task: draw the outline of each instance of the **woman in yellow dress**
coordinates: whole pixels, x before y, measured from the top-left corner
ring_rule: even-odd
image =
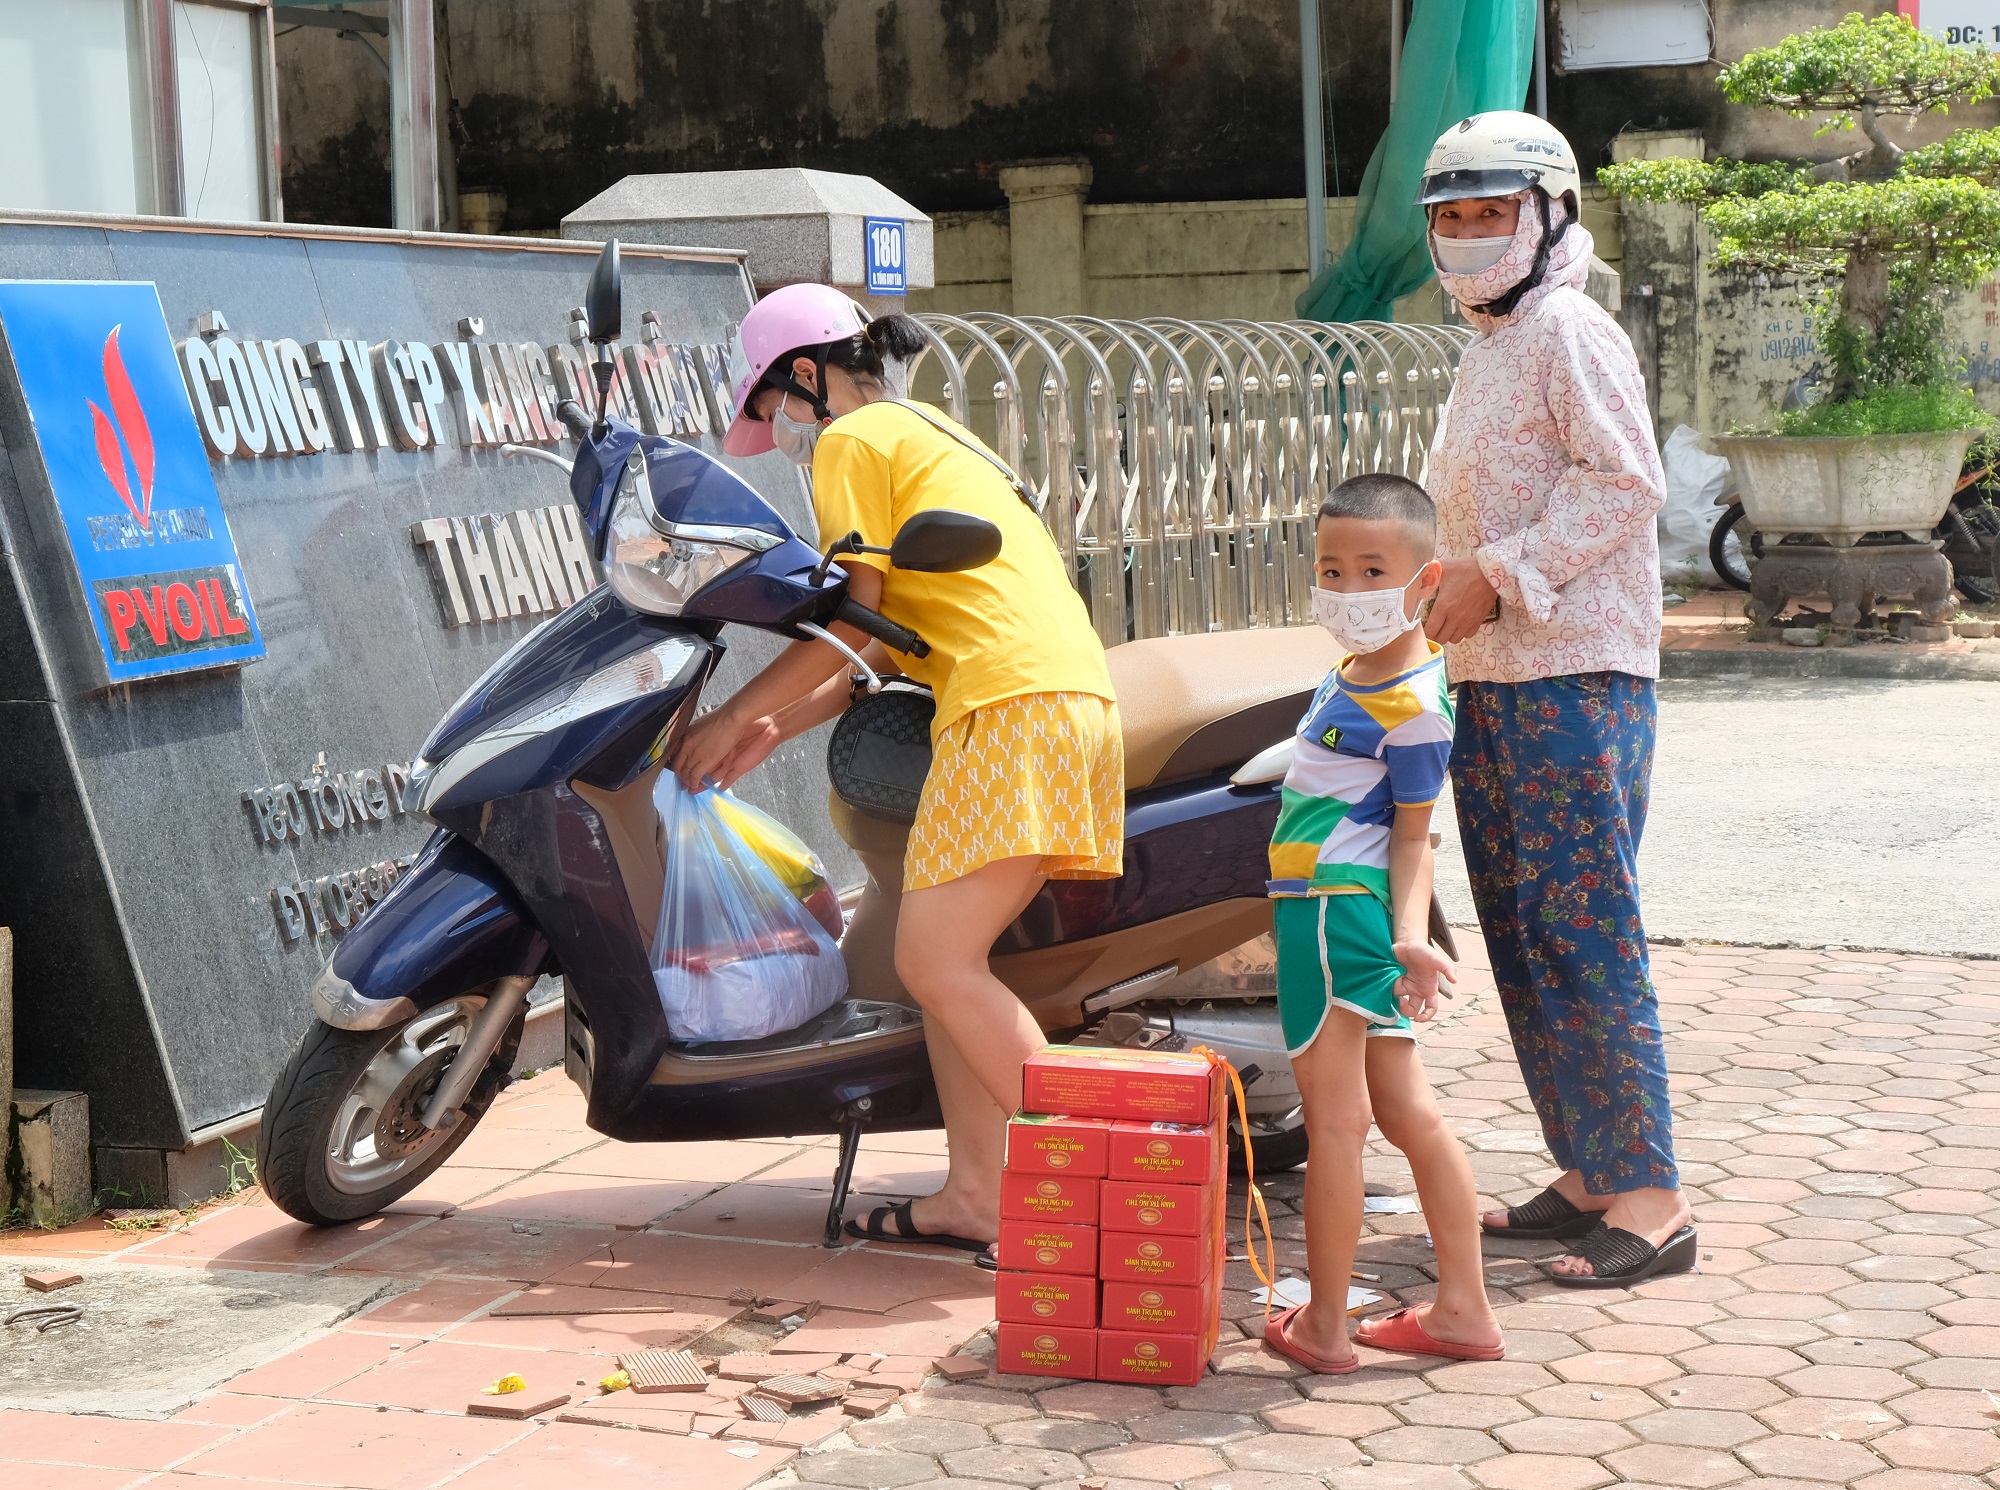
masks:
[[[873,553],[843,557],[851,598],[919,634],[932,648],[927,658],[897,657],[896,666],[935,691],[934,754],[906,851],[895,952],[897,974],[921,1007],[949,1145],[949,1177],[940,1192],[848,1222],[849,1233],[878,1240],[940,1242],[986,1252],[996,1235],[1005,1120],[1021,1103],[1023,1062],[1046,1043],[1035,1020],[988,966],[989,949],[1050,878],[1113,878],[1122,870],[1124,762],[1116,700],[1100,643],[1049,534],[975,437],[936,409],[896,399],[889,370],[924,347],[924,331],[905,315],[874,318],[830,286],[795,285],[771,293],[746,316],[728,453],[749,456],[775,447],[812,473],[813,505],[823,543],[852,531],[884,550],[912,514],[936,507],[972,513],[997,525],[1003,537],[999,557],[976,570],[941,574],[903,572]],[[837,716],[848,702],[848,662],[824,641],[796,641],[729,700],[688,728],[672,764],[689,789],[732,783],[783,741]],[[831,629],[858,651],[877,643],[838,623]]]

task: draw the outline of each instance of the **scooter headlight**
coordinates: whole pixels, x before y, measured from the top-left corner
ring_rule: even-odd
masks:
[[[661,519],[656,512],[636,460],[622,479],[606,535],[604,569],[609,586],[626,603],[642,613],[660,616],[678,616],[691,598],[719,576],[784,541],[779,536],[751,528],[676,523]]]

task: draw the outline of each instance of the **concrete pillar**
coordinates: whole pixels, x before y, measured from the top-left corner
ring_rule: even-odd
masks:
[[[1077,159],[1018,164],[1001,168],[998,180],[1009,201],[1014,314],[1051,315],[1084,314],[1087,310],[1084,253],[1083,204],[1094,174],[1088,160]]]

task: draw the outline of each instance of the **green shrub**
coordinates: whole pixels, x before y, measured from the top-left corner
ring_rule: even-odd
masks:
[[[1993,425],[1996,421],[1980,407],[1970,389],[1954,383],[1888,386],[1845,402],[1826,402],[1780,413],[1776,420],[1776,433],[1788,436],[1844,436],[1937,433]]]
[[[1828,165],[1674,160],[1632,162],[1600,169],[1599,182],[1615,195],[1641,200],[1692,202],[1716,236],[1716,267],[1799,279],[1807,284],[1807,312],[1830,375],[1827,401],[1795,417],[1818,421],[1810,432],[1893,432],[1966,426],[1977,406],[1957,384],[1963,365],[1943,334],[1947,292],[1972,287],[2000,268],[2000,130],[1962,131],[1933,146],[1907,153],[1882,134],[1879,116],[1946,112],[1952,102],[1982,101],[2000,87],[2000,61],[1982,48],[1957,48],[1919,32],[1901,15],[1889,14],[1801,33],[1746,56],[1720,75],[1719,87],[1734,102],[1829,117],[1818,132],[1859,127],[1873,147]],[[1954,409],[1966,412],[1958,424],[1896,423],[1952,418]]]

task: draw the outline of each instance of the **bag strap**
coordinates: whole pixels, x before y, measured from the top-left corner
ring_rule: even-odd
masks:
[[[965,447],[980,455],[996,468],[1022,502],[1039,517],[1043,510],[1042,504],[1010,466],[983,445],[966,437],[955,429],[937,419],[919,405],[904,399],[889,400],[915,414],[927,423]]]

